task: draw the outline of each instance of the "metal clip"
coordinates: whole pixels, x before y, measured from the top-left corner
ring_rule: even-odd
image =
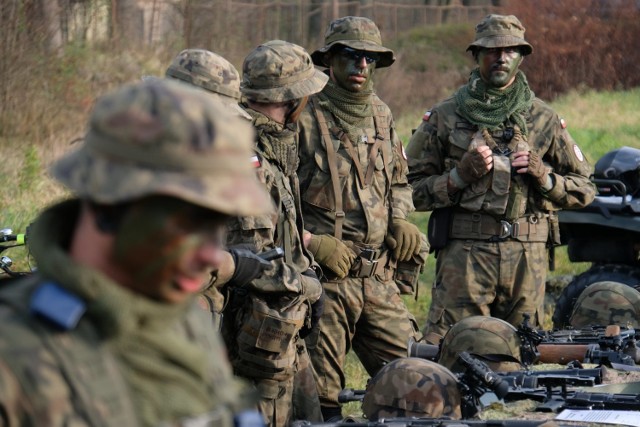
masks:
[[[516,238],[518,237],[519,233],[520,224],[518,222],[510,223],[501,219],[500,223],[501,227],[501,231],[498,237],[501,239],[505,239],[509,237]]]

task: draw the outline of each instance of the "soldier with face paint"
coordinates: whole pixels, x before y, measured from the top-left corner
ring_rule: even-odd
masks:
[[[210,318],[193,303],[212,270],[223,270],[232,278],[237,276],[230,254],[223,250],[224,227],[230,216],[267,214],[271,204],[250,163],[253,132],[247,121],[234,116],[204,92],[181,83],[156,79],[121,88],[96,100],[83,146],[54,164],[52,174],[75,193],[75,197],[44,210],[32,227],[29,238],[30,249],[39,266],[36,274],[4,285],[0,291],[0,419],[2,426],[146,426],[179,425],[193,418],[229,427],[262,421],[259,414],[238,411],[253,403],[253,398],[234,378],[218,334],[210,326]]]
[[[557,210],[583,207],[594,199],[595,189],[589,178],[592,168],[566,129],[566,125],[551,108],[534,95],[520,66],[525,56],[532,53],[533,48],[524,38],[525,28],[515,16],[489,15],[477,25],[475,41],[468,46],[478,65],[471,73],[468,84],[461,87],[453,96],[426,112],[420,125],[413,135],[407,148],[413,199],[417,210],[433,211],[429,234],[437,244],[436,278],[432,292],[432,301],[424,333],[427,340],[435,344],[451,325],[469,316],[477,315],[498,317],[514,325],[520,324],[525,313],[530,314],[535,326],[541,326],[548,256],[547,245],[559,244]]]
[[[371,377],[387,362],[406,355],[408,338],[419,338],[418,326],[400,296],[397,272],[409,264],[419,269],[428,251],[423,235],[406,217],[413,209],[405,159],[390,110],[373,92],[373,76],[377,68],[390,66],[395,60],[393,52],[382,45],[379,31],[375,23],[366,18],[349,16],[331,22],[325,35],[325,46],[312,53],[315,65],[327,67],[329,81],[321,93],[311,98],[307,108],[300,118],[300,166],[298,170],[301,184],[302,210],[309,241],[308,246],[324,273],[323,286],[327,296],[318,336],[308,336],[311,356],[325,421],[342,417],[337,395],[345,385],[344,367],[347,353],[353,348]]]

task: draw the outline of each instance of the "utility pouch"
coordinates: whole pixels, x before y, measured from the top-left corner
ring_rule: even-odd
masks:
[[[417,297],[419,279],[419,275],[423,272],[430,248],[425,234],[421,232],[421,245],[420,252],[412,257],[410,260],[396,263],[394,275],[394,280],[401,294],[406,295],[414,295]]]
[[[449,235],[453,211],[452,207],[446,207],[444,208],[438,208],[433,210],[429,218],[427,235],[428,239],[429,252],[437,251],[445,247],[449,239]]]

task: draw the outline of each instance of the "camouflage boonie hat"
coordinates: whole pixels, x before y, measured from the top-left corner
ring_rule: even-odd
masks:
[[[636,328],[640,326],[640,292],[632,287],[623,283],[606,281],[591,284],[581,293],[576,302],[569,323],[575,328],[582,328],[592,326],[622,325]]]
[[[224,106],[201,90],[163,78],[125,86],[98,99],[89,120],[88,130],[81,148],[56,162],[52,167],[52,174],[80,197],[106,204],[121,203],[152,195],[168,195],[229,215],[259,215],[270,211],[270,198],[258,180],[251,162],[253,142],[253,129],[250,123],[226,111]]]
[[[364,415],[371,421],[392,417],[425,417],[434,418],[447,417],[453,419],[461,419],[461,398],[457,380],[454,374],[445,367],[437,363],[418,358],[401,358],[393,361],[384,366],[368,383],[364,397],[362,407]]]
[[[532,46],[524,39],[525,28],[515,15],[503,15],[489,14],[476,27],[476,31],[475,40],[468,46],[467,51],[471,50],[476,47],[487,48],[505,47],[518,46],[522,48],[521,52],[523,56],[531,54],[533,50]]]
[[[438,362],[454,372],[461,372],[464,368],[458,361],[458,353],[465,351],[483,357],[483,361],[494,371],[511,371],[521,369],[521,343],[515,327],[503,320],[487,316],[470,316],[453,325],[445,335],[441,344],[440,356]]]
[[[205,89],[213,93],[222,95],[240,101],[240,76],[237,70],[231,63],[221,56],[207,50],[201,49],[187,49],[182,51],[175,57],[165,73],[166,77],[180,80]]]
[[[346,46],[358,50],[373,52],[379,53],[380,58],[376,63],[376,68],[381,68],[391,66],[395,61],[395,57],[392,50],[382,46],[381,34],[375,23],[370,19],[363,17],[347,16],[335,20],[330,23],[325,33],[325,46],[315,51],[311,54],[314,64],[328,68],[328,64],[324,62],[325,53],[329,52],[334,46]]]
[[[187,49],[182,51],[175,57],[165,73],[166,77],[183,81],[206,90],[225,104],[232,108],[233,112],[248,120],[252,119],[238,104],[241,98],[240,87],[240,76],[237,70],[231,63],[221,56],[205,49]]]
[[[302,98],[320,92],[328,80],[328,76],[315,68],[307,51],[303,48],[295,44],[279,40],[274,40],[263,44],[254,49],[245,59],[243,65],[243,75],[240,90],[245,97],[255,102],[270,103],[283,102]]]

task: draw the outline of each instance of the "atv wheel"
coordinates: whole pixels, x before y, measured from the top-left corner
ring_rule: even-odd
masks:
[[[569,320],[573,311],[574,306],[581,293],[590,285],[599,282],[606,281],[622,283],[626,285],[631,286],[640,291],[640,268],[624,265],[605,264],[592,266],[589,270],[577,276],[565,287],[557,301],[552,319],[554,329],[560,329],[569,326]]]

